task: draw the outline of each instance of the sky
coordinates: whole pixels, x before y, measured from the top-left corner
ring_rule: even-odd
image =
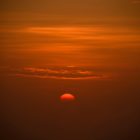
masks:
[[[28,58],[31,59],[28,55],[34,59],[36,64],[36,57],[40,57],[41,61],[45,61],[49,60],[51,64],[56,63],[55,56],[60,54],[61,63],[67,63],[73,65],[72,63],[92,63],[93,59],[100,58],[108,52],[105,50],[105,54],[101,48],[110,48],[107,50],[114,49],[111,51],[117,51],[115,49],[128,47],[133,45],[135,52],[139,44],[139,12],[139,8],[140,4],[139,1],[127,0],[119,1],[113,0],[98,0],[90,1],[92,0],[83,1],[85,0],[79,1],[80,0],[72,1],[55,0],[47,1],[43,0],[39,1],[36,0],[32,1],[21,1],[17,0],[11,1],[6,0],[1,2],[1,19],[0,23],[1,31],[1,41],[0,39],[2,45],[1,50],[3,55],[9,53],[10,60],[6,61],[12,61],[12,58],[22,52],[23,53],[19,55],[24,57],[20,59]],[[42,57],[34,55],[38,49]],[[49,53],[50,57],[45,58],[44,54],[45,50],[47,55]],[[71,54],[75,53],[74,58]],[[78,60],[76,56],[80,56]],[[76,60],[72,62],[71,59]],[[98,64],[104,62],[97,62]],[[30,56],[29,52],[32,53]],[[98,51],[100,53],[95,53]],[[109,55],[111,55],[109,51]],[[66,57],[62,56],[66,55]],[[7,56],[4,58],[8,58]],[[3,63],[5,63],[6,59]]]
[[[0,0],[0,81],[2,100],[1,104],[2,114],[1,123],[3,127],[3,138],[6,140],[39,140],[56,140],[60,139],[65,140],[126,140],[137,140],[139,134],[138,129],[140,122],[139,116],[140,68],[140,0],[29,0]],[[65,93],[70,93],[77,99],[69,103],[63,103],[59,98]]]
[[[56,1],[58,0],[53,0],[49,1],[43,0],[37,1],[39,0],[30,0],[30,2],[26,0],[24,1],[15,0],[11,1],[10,0],[6,0],[1,2],[1,13],[3,18],[1,20],[1,24],[7,21],[8,20],[7,24],[13,24],[10,26],[16,26],[43,25],[57,25],[62,24],[60,25],[69,24],[110,24],[108,25],[115,24],[119,24],[124,25],[122,24],[130,25],[134,24],[138,27],[139,15],[139,7],[140,3],[139,0],[93,0],[68,0],[66,1],[62,0]]]

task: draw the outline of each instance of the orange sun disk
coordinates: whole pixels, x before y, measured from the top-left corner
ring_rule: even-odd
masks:
[[[66,93],[60,96],[61,101],[74,101],[75,100],[75,96],[69,93]]]

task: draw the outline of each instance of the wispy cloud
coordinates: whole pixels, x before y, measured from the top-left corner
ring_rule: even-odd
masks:
[[[15,76],[22,77],[29,77],[34,78],[47,79],[51,79],[66,80],[87,80],[94,79],[92,80],[96,79],[100,79],[99,80],[103,79],[107,79],[107,77],[101,76],[95,76],[97,75],[93,76],[79,77],[70,77],[60,76],[62,77],[56,76],[44,76],[46,75],[42,76],[40,75],[36,75],[22,74],[15,74]]]
[[[82,76],[87,75],[91,75],[94,73],[92,71],[76,69],[76,70],[69,68],[71,69],[54,69],[44,68],[40,68],[28,67],[23,69],[25,70],[25,71],[33,73],[39,73],[54,74],[67,74],[65,75],[70,74],[75,74],[84,75]]]
[[[64,38],[62,39],[79,40],[96,40],[109,41],[107,40],[113,41],[118,40],[116,41],[123,40],[138,40],[138,31],[137,31],[133,29],[133,30],[126,28],[122,27],[124,28],[118,27],[120,28],[113,28],[101,26],[87,26],[79,27],[75,26],[75,27],[68,26],[66,27],[30,27],[25,29],[24,31],[28,33],[37,34],[45,35],[55,37]]]
[[[94,70],[90,68],[91,69],[86,68],[86,69],[82,67],[57,67],[51,68],[53,67],[48,68],[44,68],[30,67],[23,67],[25,68],[11,69],[10,75],[12,75],[18,77],[36,78],[45,79],[50,79],[67,80],[87,80],[89,79],[94,80],[98,79],[99,80],[106,79],[110,79],[109,75],[99,72],[92,71]]]
[[[96,26],[61,26],[47,27],[49,26],[43,27],[31,27],[15,28],[17,29],[11,28],[13,29],[2,28],[1,27],[0,32],[6,32],[4,33],[10,32],[19,34],[22,33],[30,35],[37,36],[40,38],[40,36],[41,34],[42,38],[46,37],[46,40],[50,39],[48,40],[63,41],[74,41],[78,40],[89,41],[119,41],[128,40],[126,41],[133,40],[139,40],[140,34],[139,30],[133,28],[121,27],[117,27],[99,26],[100,25]]]

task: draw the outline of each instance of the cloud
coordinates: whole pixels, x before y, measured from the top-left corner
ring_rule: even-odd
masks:
[[[56,46],[58,47],[57,51],[63,50],[67,48],[76,49],[79,45],[81,49],[82,45],[83,46],[87,47],[87,45],[94,45],[95,48],[98,44],[103,47],[108,45],[104,44],[107,43],[113,46],[117,43],[123,43],[139,42],[140,34],[139,30],[134,28],[130,28],[122,26],[122,27],[118,25],[114,27],[110,26],[102,26],[98,25],[94,26],[79,26],[75,25],[76,26],[36,26],[16,28],[8,29],[10,28],[1,28],[0,31],[4,36],[2,40],[3,43],[8,46],[11,45],[18,46],[22,44],[30,46],[31,44],[34,51],[37,47],[38,50],[40,50],[43,48],[48,48],[45,50],[49,50],[51,51],[56,50]],[[30,48],[32,47],[26,47],[26,49]],[[137,23],[139,22],[138,20]]]
[[[95,72],[90,68],[89,70],[88,68],[86,69],[82,67],[71,67],[67,66],[69,67],[56,67],[44,68],[30,67],[26,67],[18,69],[15,69],[11,71],[11,75],[13,75],[17,77],[23,77],[32,78],[49,79],[68,80],[78,80],[99,79],[99,80],[104,79],[109,79],[109,76],[105,74],[99,72]]]
[[[111,42],[118,41],[122,41],[126,40],[129,41],[133,40],[138,41],[139,39],[139,31],[132,29],[124,27],[113,27],[101,26],[97,25],[99,26],[66,26],[60,27],[62,26],[50,27],[29,27],[24,29],[23,32],[30,34],[36,35],[40,35],[45,36],[50,39],[55,39],[67,41],[78,41],[76,40],[83,41],[107,41]]]
[[[61,77],[57,76],[47,76],[43,75],[45,76],[36,75],[22,74],[15,74],[15,76],[22,77],[29,77],[34,78],[47,79],[52,79],[65,80],[83,80],[96,79],[107,79],[104,77],[94,75],[96,76],[93,76],[79,77],[71,77],[59,76]]]
[[[57,69],[42,68],[27,67],[23,69],[25,70],[25,71],[33,73],[39,73],[54,74],[62,74],[66,75],[71,74],[75,74],[84,75],[82,76],[87,75],[91,75],[94,73],[92,71],[84,70],[77,69],[79,70],[70,69],[66,68],[68,69],[59,69],[55,70]]]

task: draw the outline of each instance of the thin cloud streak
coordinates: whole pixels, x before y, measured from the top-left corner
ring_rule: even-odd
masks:
[[[92,75],[93,73],[94,72],[90,71],[85,70],[87,71],[81,70],[65,70],[67,69],[63,70],[58,70],[46,69],[40,68],[26,67],[28,68],[24,68],[24,70],[30,72],[34,73],[38,72],[42,73],[55,74],[73,74],[88,75]]]
[[[20,77],[25,77],[29,78],[27,77],[34,78],[47,79],[51,79],[66,80],[98,80],[109,79],[111,79],[105,76],[94,76],[80,77],[64,77],[50,76],[43,76],[35,75],[21,74],[15,74],[15,76]]]
[[[40,39],[40,35],[43,39],[45,36],[46,40],[58,42],[66,41],[70,42],[75,41],[88,41],[92,42],[94,41],[113,42],[120,42],[129,41],[127,42],[134,41],[139,41],[140,35],[140,34],[139,30],[134,29],[134,28],[118,27],[97,26],[80,26],[82,27],[74,26],[66,26],[62,27],[56,26],[58,27],[30,27],[15,29],[1,29],[0,33],[1,32],[11,32],[17,34],[31,35],[35,37],[39,37]]]
[[[27,33],[38,34],[46,36],[54,37],[57,38],[68,39],[72,41],[73,40],[79,40],[92,41],[94,40],[99,41],[97,40],[104,41],[112,41],[110,42],[117,41],[125,41],[123,40],[132,41],[139,41],[140,36],[140,32],[136,30],[132,29],[130,29],[123,27],[118,27],[112,28],[101,26],[86,26],[80,27],[74,26],[76,27],[68,26],[66,27],[32,27],[25,29],[26,34]]]
[[[7,44],[7,40],[11,41],[12,45],[13,41],[12,37],[16,37],[19,41],[14,41],[14,45],[18,45],[18,42],[21,44],[20,40],[24,42],[24,45],[34,44],[34,46],[38,46],[38,50],[43,47],[43,48],[47,48],[46,50],[53,50],[54,46],[64,46],[63,49],[69,46],[70,46],[71,50],[78,47],[77,43],[78,44],[83,47],[83,44],[86,44],[86,48],[88,44],[103,43],[105,44],[101,46],[108,46],[104,43],[110,43],[113,47],[116,43],[120,43],[121,47],[123,42],[128,44],[132,42],[134,42],[133,44],[139,43],[140,33],[140,31],[134,28],[122,27],[116,26],[118,27],[100,26],[65,26],[45,27],[41,27],[37,26],[39,27],[27,27],[16,29],[8,29],[2,28],[0,32],[4,34],[9,33],[7,34],[12,33],[12,36],[5,36],[2,40],[3,43]],[[49,48],[50,45],[52,49]],[[61,50],[61,47],[58,48]],[[36,47],[34,47],[35,51]],[[26,47],[28,50],[29,48]]]
[[[90,69],[83,67],[56,67],[55,65],[55,68],[44,68],[28,67],[22,68],[8,69],[7,72],[9,69],[8,75],[14,76],[17,77],[35,78],[46,79],[50,79],[67,80],[94,80],[99,79],[97,80],[107,79],[111,79],[111,76],[108,75],[104,73],[102,73],[98,71],[93,71],[93,68],[88,68]]]

